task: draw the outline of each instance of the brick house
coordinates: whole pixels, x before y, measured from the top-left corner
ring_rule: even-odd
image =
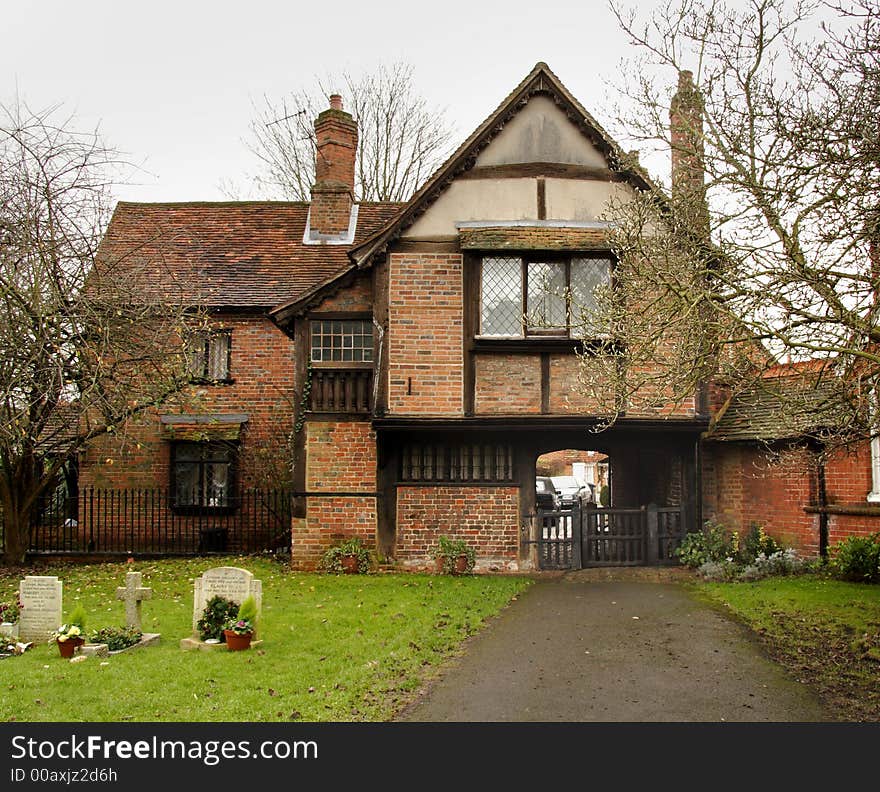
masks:
[[[181,289],[211,312],[212,329],[192,348],[197,406],[163,408],[143,419],[123,444],[108,439],[92,447],[81,462],[81,486],[169,487],[178,507],[219,504],[232,488],[276,481],[297,492],[292,523],[292,563],[301,569],[314,566],[324,549],[343,536],[357,535],[403,567],[421,567],[440,534],[461,536],[476,546],[479,569],[517,570],[534,566],[536,459],[564,449],[589,452],[608,465],[615,507],[643,508],[647,503],[678,511],[682,532],[715,513],[738,526],[770,514],[797,514],[790,530],[805,538],[821,515],[803,510],[817,501],[804,481],[774,483],[783,500],[770,499],[771,487],[755,484],[763,499],[753,498],[749,467],[758,451],[756,437],[730,437],[704,451],[709,403],[698,396],[677,409],[625,416],[606,432],[590,434],[598,419],[578,390],[578,356],[594,341],[574,324],[566,293],[588,306],[594,287],[610,281],[614,263],[604,213],[609,197],[652,188],[646,177],[544,64],[540,62],[406,204],[355,202],[353,192],[357,126],[336,95],[315,121],[318,162],[311,202],[118,204],[100,254],[157,260],[157,288]]]

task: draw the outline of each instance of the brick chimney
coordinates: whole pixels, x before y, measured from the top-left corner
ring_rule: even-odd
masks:
[[[671,154],[672,162],[672,198],[693,215],[693,222],[708,233],[709,220],[705,189],[703,132],[702,114],[703,110],[702,97],[693,82],[693,73],[687,69],[679,72],[678,89],[672,99],[670,109]]]
[[[355,162],[358,139],[357,122],[344,110],[341,96],[333,93],[330,97],[330,107],[319,114],[314,123],[316,139],[316,179],[311,191],[312,200],[310,211],[310,236],[315,240],[325,237],[340,237],[348,232],[354,199]]]

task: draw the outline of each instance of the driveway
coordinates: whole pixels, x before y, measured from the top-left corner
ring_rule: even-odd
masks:
[[[491,722],[512,721],[702,721],[830,721],[811,691],[788,676],[783,669],[766,657],[746,629],[690,595],[675,579],[675,570],[616,574],[587,569],[551,579],[541,579],[467,644],[465,654],[451,663],[423,697],[402,713],[398,720]]]

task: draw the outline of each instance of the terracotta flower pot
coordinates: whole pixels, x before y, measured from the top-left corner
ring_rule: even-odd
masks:
[[[458,575],[466,573],[468,568],[468,558],[466,554],[461,554],[456,557],[454,563],[454,574]]]
[[[345,555],[340,558],[343,571],[346,574],[357,574],[359,571],[359,560],[357,555]]]
[[[74,656],[76,648],[85,643],[84,639],[80,637],[72,637],[64,641],[56,641],[60,654],[62,658],[69,659]]]
[[[239,651],[249,649],[253,635],[252,633],[240,634],[230,630],[224,630],[228,651]]]

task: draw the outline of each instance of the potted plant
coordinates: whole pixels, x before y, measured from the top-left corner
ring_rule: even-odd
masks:
[[[320,567],[327,572],[351,574],[365,573],[369,571],[371,563],[370,551],[362,543],[360,538],[352,537],[328,549],[322,557]]]
[[[77,648],[85,643],[85,625],[86,615],[83,607],[78,604],[71,613],[67,622],[54,631],[49,643],[56,643],[62,658],[72,658]]]
[[[248,649],[256,632],[257,610],[256,602],[253,596],[249,596],[242,603],[238,610],[236,617],[228,622],[224,631],[227,647],[231,651],[238,651]]]
[[[454,539],[444,536],[439,536],[437,545],[433,551],[437,573],[456,575],[471,573],[475,564],[475,550],[462,539]]]

